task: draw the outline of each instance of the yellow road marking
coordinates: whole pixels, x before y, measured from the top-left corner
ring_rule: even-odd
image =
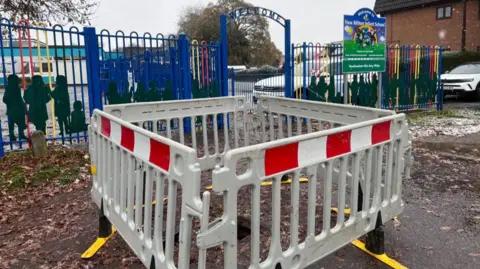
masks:
[[[112,226],[112,232],[108,237],[102,238],[97,238],[95,242],[81,255],[81,258],[86,259],[88,259],[94,256],[99,249],[113,236],[116,231],[115,227]]]
[[[262,181],[261,186],[270,186],[274,183],[270,181],[266,181],[268,182],[263,182]],[[292,182],[292,180],[291,179],[287,179],[289,180],[281,181],[281,184],[291,184]],[[303,183],[308,182],[308,178],[300,178],[299,181],[301,183]],[[213,186],[211,185],[204,188],[207,190],[212,190],[213,188]]]
[[[356,241],[351,242],[351,244],[368,254],[394,269],[407,269],[409,268],[401,264],[395,260],[389,257],[385,254],[377,255],[372,253],[366,249],[365,245],[362,241],[358,240],[354,240]]]
[[[395,269],[409,269],[396,261],[392,259],[385,254],[377,255],[372,253],[366,249],[365,245],[362,241],[358,240],[356,240],[350,243],[370,255],[379,260],[385,264]],[[348,208],[344,210],[345,214],[349,215],[352,211]],[[332,208],[331,210],[338,213],[338,208]],[[398,219],[397,215],[392,219],[397,220],[399,220]]]

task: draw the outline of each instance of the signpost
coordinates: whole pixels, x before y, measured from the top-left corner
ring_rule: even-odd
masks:
[[[344,54],[342,68],[344,73],[382,72],[384,72],[386,67],[386,19],[379,17],[373,10],[366,8],[362,8],[353,15],[344,15]]]

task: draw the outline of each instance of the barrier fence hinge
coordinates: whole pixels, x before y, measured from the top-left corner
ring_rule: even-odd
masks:
[[[199,249],[206,249],[214,247],[230,241],[226,236],[234,234],[232,231],[236,231],[237,228],[235,222],[228,222],[224,220],[218,219],[210,224],[213,226],[206,231],[197,235],[197,245]]]

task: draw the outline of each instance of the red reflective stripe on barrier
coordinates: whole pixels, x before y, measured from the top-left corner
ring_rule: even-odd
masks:
[[[342,132],[299,142],[265,150],[265,175],[267,176],[296,168],[300,166],[304,166],[322,162],[322,161],[352,152],[361,150],[377,144],[391,140],[391,121],[376,123],[378,124],[369,125],[356,129]]]
[[[291,144],[282,146],[274,148],[268,149],[265,152],[265,175],[267,176],[298,167],[298,143],[293,143]]]
[[[159,167],[165,170],[165,171],[169,171],[170,161],[170,147],[156,140],[152,139],[150,139],[150,152],[149,161]]]
[[[134,131],[123,126],[121,126],[121,143],[120,141],[121,146],[122,146],[132,152],[134,151],[134,143],[135,145]]]
[[[109,138],[110,138],[111,132],[111,127],[110,120],[106,118],[102,117],[101,118],[101,133]]]
[[[170,147],[163,143],[138,133],[136,133],[131,129],[124,126],[119,126],[116,122],[115,125],[120,127],[120,137],[118,137],[118,128],[114,128],[116,132],[112,139],[112,122],[108,119],[101,116],[101,133],[117,144],[119,140],[121,146],[137,155],[141,158],[147,159],[153,164],[169,172],[170,162]]]
[[[371,133],[372,141],[372,145],[373,145],[384,142],[390,140],[390,135],[391,121],[387,121],[387,122],[378,123],[373,125],[372,128],[372,135]]]
[[[330,135],[327,138],[327,146],[326,144],[327,149],[326,152],[327,158],[330,158],[348,153],[351,151],[351,135],[352,131],[348,129],[348,131]]]

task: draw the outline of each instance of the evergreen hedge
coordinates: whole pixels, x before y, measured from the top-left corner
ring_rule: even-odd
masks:
[[[474,62],[480,62],[480,53],[478,52],[464,51],[466,52],[456,51],[445,51],[447,52],[443,52],[442,59],[442,73],[445,73],[446,71],[450,71],[459,65]]]
[[[283,69],[267,65],[266,65],[259,68],[253,68],[237,71],[235,73],[235,81],[240,81],[244,82],[253,81],[255,82],[264,79],[277,76],[283,75],[284,73]]]

